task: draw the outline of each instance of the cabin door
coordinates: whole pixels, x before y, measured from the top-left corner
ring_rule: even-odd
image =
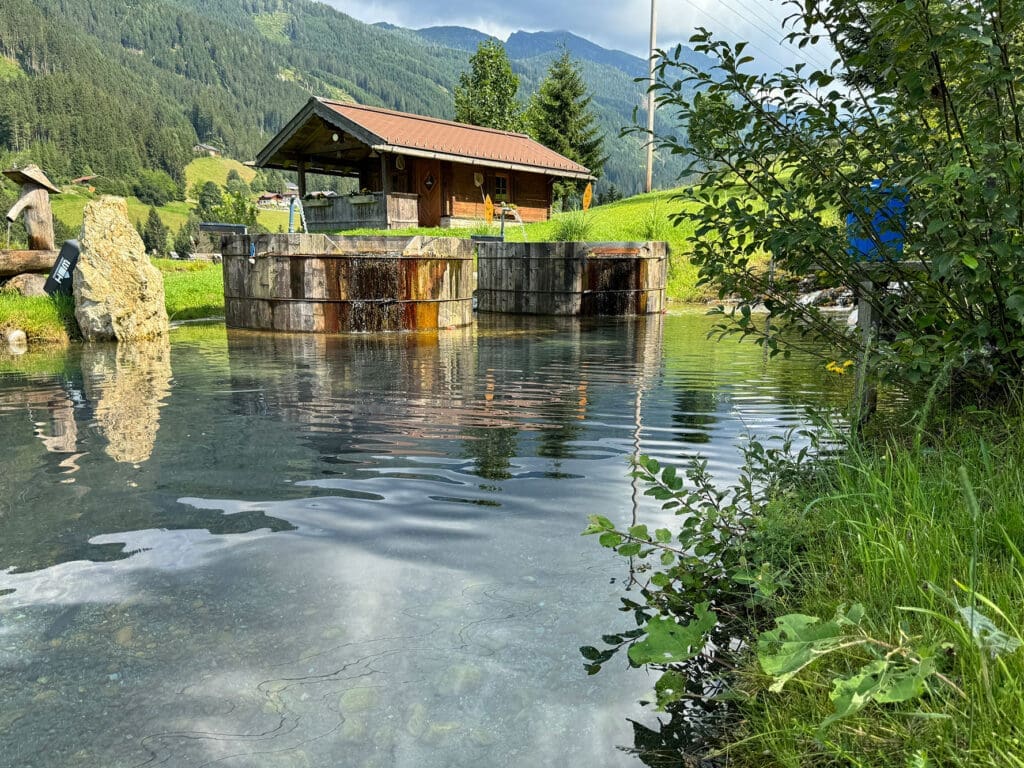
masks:
[[[441,222],[442,208],[442,182],[440,160],[416,159],[416,191],[418,195],[419,225],[423,227],[439,227]]]

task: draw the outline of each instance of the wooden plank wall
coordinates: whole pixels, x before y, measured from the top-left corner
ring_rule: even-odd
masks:
[[[484,194],[489,194],[493,188],[494,170],[453,164],[451,181],[452,187],[451,216],[457,219],[484,219],[484,209],[481,189],[475,186],[473,176],[475,172],[483,173],[485,178],[484,187]],[[510,202],[515,203],[524,222],[547,221],[550,215],[550,188],[547,177],[541,175],[518,172],[509,172],[511,189]]]
[[[352,237],[294,234],[290,235],[226,236],[223,243],[226,323],[227,327],[298,332],[329,333],[360,331],[433,330],[472,324],[472,242],[450,238],[396,237]]]
[[[665,307],[665,289],[668,247],[664,242],[629,243],[481,243],[478,247],[478,311],[523,314],[585,316],[659,314]]]

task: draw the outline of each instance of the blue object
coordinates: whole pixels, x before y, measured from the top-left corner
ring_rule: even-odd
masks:
[[[903,252],[906,223],[905,213],[908,199],[905,189],[886,187],[882,180],[875,180],[870,186],[862,189],[866,203],[859,214],[851,212],[846,217],[848,244],[847,252],[854,261],[881,262],[900,258]],[[865,226],[865,222],[870,222],[870,231]]]

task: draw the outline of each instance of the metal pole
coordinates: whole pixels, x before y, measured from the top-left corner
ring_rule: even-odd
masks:
[[[646,178],[645,191],[649,193],[652,189],[653,169],[655,104],[653,88],[655,83],[655,63],[656,33],[656,0],[651,0],[650,44],[649,49],[649,78],[647,130],[648,134],[647,155]]]

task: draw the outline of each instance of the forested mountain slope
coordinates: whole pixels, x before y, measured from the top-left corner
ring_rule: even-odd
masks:
[[[241,160],[249,158],[287,121],[312,93],[449,118],[453,115],[452,89],[468,63],[468,52],[451,47],[458,40],[480,39],[480,32],[449,29],[435,34],[445,45],[407,30],[363,24],[321,3],[304,0],[4,0],[0,20],[0,165],[35,160],[58,180],[91,173],[106,179],[127,179],[144,168],[164,170],[180,181],[195,142],[215,144]],[[601,124],[609,134],[607,175],[623,192],[635,191],[643,174],[637,143],[616,140],[619,129],[630,121],[631,110],[642,101],[643,86],[622,69],[595,60],[604,49],[596,48],[583,63]],[[556,48],[548,35],[524,37],[531,56],[513,61],[523,80],[521,92],[524,101],[540,82]],[[678,174],[678,161],[660,166],[659,183],[670,185]]]

